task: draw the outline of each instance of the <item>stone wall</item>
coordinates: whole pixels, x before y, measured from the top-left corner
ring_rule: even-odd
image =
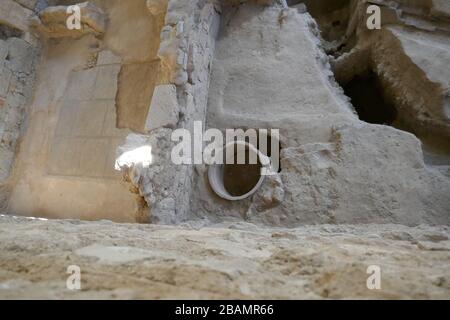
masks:
[[[113,0],[105,5],[103,1],[92,1],[83,8],[93,13],[92,17],[98,18],[98,22],[108,21],[103,33],[86,28],[81,34],[66,34],[52,31],[61,29],[37,28],[43,47],[38,79],[31,107],[29,127],[18,154],[8,210],[18,215],[41,216],[48,218],[76,218],[90,220],[109,219],[118,222],[147,222],[148,218],[140,217],[139,203],[121,180],[121,174],[115,168],[115,151],[118,145],[122,144],[130,130],[126,127],[119,128],[120,115],[117,111],[116,99],[124,85],[137,91],[132,82],[121,82],[121,72],[131,66],[139,66],[155,60],[159,41],[152,36],[152,31],[159,34],[154,18],[148,11],[144,1],[138,0],[123,1]],[[45,7],[38,16],[44,26],[61,26],[61,13],[65,13],[65,6]],[[131,114],[136,106],[135,101],[125,100]],[[130,74],[136,78],[136,71]],[[151,95],[152,91],[144,93]]]
[[[170,0],[168,4],[168,10],[161,36],[161,42],[159,53],[162,63],[162,68],[170,84],[156,89],[153,98],[152,107],[157,107],[156,101],[176,101],[162,111],[176,114],[172,121],[159,121],[158,117],[147,119],[148,136],[129,136],[128,143],[121,148],[122,153],[146,143],[152,147],[153,163],[149,166],[144,167],[137,165],[123,169],[129,174],[132,183],[148,205],[150,220],[155,223],[172,224],[180,223],[188,218],[192,197],[195,166],[180,166],[173,164],[170,157],[172,148],[175,144],[171,140],[171,134],[176,127],[192,130],[194,121],[204,121],[206,116],[206,109],[211,67],[219,21],[219,15],[220,7],[213,1],[185,1]],[[149,116],[153,115],[150,109]]]
[[[0,210],[4,210],[10,190],[9,180],[18,148],[20,138],[24,130],[28,111],[28,107],[33,94],[33,88],[35,76],[35,68],[38,52],[37,46],[26,41],[31,39],[29,34],[27,21],[32,11],[20,4],[27,4],[29,8],[33,4],[29,1],[19,1],[15,2],[8,0],[0,2],[0,28],[3,37],[0,41]]]
[[[190,212],[192,218],[213,223],[231,219],[251,221],[257,224],[292,227],[303,224],[328,223],[398,223],[412,225],[423,223],[449,224],[448,216],[450,180],[445,175],[449,165],[437,167],[425,164],[420,141],[408,132],[395,129],[386,125],[375,125],[359,120],[350,102],[334,79],[329,63],[333,57],[328,51],[330,43],[323,39],[316,23],[302,5],[297,5],[292,8],[263,7],[251,1],[239,6],[229,6],[224,12],[213,64],[208,105],[208,128],[279,128],[281,135],[281,171],[278,179],[267,178],[259,192],[246,200],[237,202],[224,201],[212,192],[208,182],[207,167],[198,166],[194,195]],[[447,60],[448,52],[442,39],[429,47],[416,30],[413,50],[409,49],[408,57],[424,55],[414,61],[414,68],[421,69],[430,76],[439,64]],[[403,68],[401,64],[395,64],[392,54],[386,54],[377,67],[381,72],[398,67],[394,74],[403,78],[403,83],[416,84],[417,78],[405,76],[414,69]],[[422,100],[429,101],[425,95],[410,104],[417,110],[421,107]],[[352,71],[355,64],[346,64],[346,71]],[[441,66],[440,75],[446,74],[448,68]],[[380,32],[375,31],[372,37],[380,39]],[[421,92],[420,85],[416,89],[406,88],[411,91]],[[383,40],[388,47],[396,48]],[[285,192],[281,197],[280,186]],[[386,24],[384,32],[390,30]],[[361,41],[368,38],[361,35]],[[397,54],[404,52],[397,48]],[[393,78],[386,71],[385,76]]]

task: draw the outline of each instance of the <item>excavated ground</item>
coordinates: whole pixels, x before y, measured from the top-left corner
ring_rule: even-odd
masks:
[[[422,226],[412,228],[398,225],[336,226],[329,225],[304,227],[293,229],[261,229],[249,224],[240,223],[214,228],[171,227],[129,224],[114,224],[110,222],[49,221],[0,216],[0,299],[22,298],[78,299],[83,298],[131,299],[152,298],[205,298],[250,299],[284,298],[288,299],[317,298],[446,299],[450,298],[450,228]],[[81,291],[66,290],[67,269],[71,264],[81,267]],[[367,269],[371,264],[381,267],[381,290],[367,290]]]

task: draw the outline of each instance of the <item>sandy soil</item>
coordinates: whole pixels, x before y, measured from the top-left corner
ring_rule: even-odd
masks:
[[[325,298],[442,299],[450,299],[450,228],[423,226],[413,228],[396,225],[338,226],[327,225],[286,229],[261,229],[249,224],[239,223],[213,228],[196,229],[191,226],[171,227],[130,224],[114,224],[110,222],[50,221],[0,216],[0,298],[46,298],[55,299],[104,298],[108,299],[183,298],[259,298],[314,299]],[[81,267],[81,291],[71,291],[66,288],[67,269],[71,264]],[[381,269],[381,290],[367,290],[367,267],[377,264]]]

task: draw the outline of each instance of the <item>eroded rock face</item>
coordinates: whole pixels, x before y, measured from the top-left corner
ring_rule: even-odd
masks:
[[[394,2],[380,1],[382,30],[368,31],[366,24],[368,2],[352,2],[350,6],[343,8],[348,11],[346,32],[333,42],[326,41],[330,52],[334,56],[331,60],[338,82],[344,87],[353,77],[373,73],[382,89],[380,93],[397,111],[397,117],[393,126],[412,133],[419,137],[424,144],[424,150],[426,154],[426,162],[430,164],[448,164],[450,151],[448,141],[450,137],[450,119],[448,112],[449,69],[447,65],[450,58],[450,48],[447,34],[450,30],[450,26],[445,9],[439,1],[425,1],[412,4],[407,1],[398,1]]]

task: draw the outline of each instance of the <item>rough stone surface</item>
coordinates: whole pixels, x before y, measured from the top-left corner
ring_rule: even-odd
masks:
[[[161,85],[156,87],[155,86],[149,112],[147,117],[146,130],[149,131],[159,128],[164,127],[170,127],[174,128],[177,124],[179,119],[179,112],[177,94],[175,85]]]
[[[37,49],[22,39],[13,37],[6,40],[0,40],[0,210],[5,210],[10,189],[10,177],[16,155],[19,140],[22,135],[30,101],[33,94],[35,75],[35,66],[37,55]]]
[[[0,298],[64,299],[207,299],[354,299],[358,298],[381,299],[447,299],[450,295],[450,279],[448,271],[450,267],[450,232],[448,227],[435,227],[421,226],[413,228],[396,225],[339,226],[331,225],[304,227],[293,229],[260,229],[242,222],[214,228],[201,228],[114,224],[109,222],[49,221],[28,220],[23,218],[0,217]],[[66,290],[67,269],[71,264],[81,267],[81,291]],[[377,265],[382,269],[381,290],[367,290],[367,267]]]
[[[21,5],[16,1],[12,0],[2,0],[0,3],[0,25],[5,24],[20,30],[23,31],[28,31],[29,27],[29,20],[34,12],[29,9]]]

